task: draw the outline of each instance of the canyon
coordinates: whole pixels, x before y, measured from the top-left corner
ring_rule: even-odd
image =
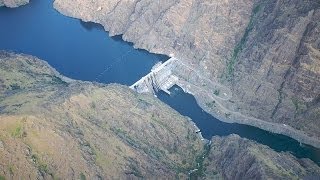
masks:
[[[201,178],[205,179],[274,178],[290,179],[295,178],[316,178],[320,176],[320,167],[309,159],[299,159],[286,152],[276,152],[268,147],[235,135],[224,137],[215,136],[209,141],[203,140],[196,132],[198,130],[191,120],[183,116],[153,96],[137,93],[125,86],[113,84],[107,85],[70,79],[61,75],[44,61],[32,56],[16,54],[0,51],[0,58],[0,179],[18,179],[22,177],[29,179],[111,179],[115,178],[128,179],[135,179],[160,177],[166,179],[172,179]]]
[[[214,136],[210,139],[203,139],[199,130],[191,119],[182,115],[149,93],[136,93],[135,88],[117,84],[107,84],[72,79],[60,74],[45,61],[33,56],[0,50],[0,179],[17,179],[23,177],[30,179],[136,179],[160,177],[166,179],[314,179],[320,178],[319,163],[306,158],[295,157],[289,152],[280,152],[254,141],[233,134],[226,136]],[[214,1],[181,0],[167,1],[135,0],[131,1],[109,0],[55,0],[53,5],[58,11],[67,16],[101,24],[110,36],[121,35],[124,40],[132,42],[135,48],[145,49],[150,52],[168,55],[176,60],[170,66],[170,72],[176,85],[180,86],[184,91],[193,95],[201,108],[223,122],[247,124],[272,132],[286,135],[306,144],[320,148],[320,36],[320,2],[316,0],[299,1],[295,0],[242,0]],[[0,6],[15,7],[29,3],[26,1],[0,0]]]
[[[315,0],[302,1],[294,0],[287,1],[279,0],[257,1],[251,0],[208,1],[202,2],[194,0],[159,1],[143,0],[130,1],[110,0],[106,1],[60,0],[54,0],[54,7],[64,15],[102,24],[111,36],[122,34],[123,39],[133,43],[135,47],[177,58],[189,66],[179,70],[179,78],[187,82],[178,84],[187,91],[195,96],[202,107],[213,115],[224,121],[247,124],[292,137],[304,143],[320,147],[320,134],[319,130],[320,108],[319,94],[320,90],[320,69],[319,32],[320,6],[319,1]],[[217,101],[217,107],[212,108],[205,105]]]

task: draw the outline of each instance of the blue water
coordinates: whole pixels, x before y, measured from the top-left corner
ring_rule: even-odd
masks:
[[[127,85],[132,84],[150,71],[151,67],[158,61],[165,61],[169,57],[149,53],[146,51],[133,49],[132,44],[122,41],[121,37],[110,38],[104,30],[102,26],[92,23],[86,23],[79,20],[67,17],[60,14],[52,7],[53,0],[31,0],[30,4],[15,9],[3,8],[0,9],[0,49],[33,55],[46,61],[64,75],[75,79],[101,82],[106,83],[119,83]]]
[[[315,162],[320,166],[320,149],[318,149],[308,145],[302,144],[295,140],[286,136],[272,133],[251,126],[234,123],[231,124],[220,121],[215,118],[201,109],[198,105],[195,98],[191,95],[186,93],[178,86],[174,86],[174,87],[170,89],[171,94],[170,96],[165,93],[161,91],[157,94],[158,98],[176,110],[182,115],[190,117],[196,124],[201,130],[203,137],[210,140],[212,136],[218,135],[219,136],[226,136],[232,134],[237,134],[242,137],[253,140],[270,147],[278,152],[285,151],[289,152],[295,156],[301,158],[309,158]]]
[[[81,80],[96,81],[104,83],[119,83],[128,85],[132,84],[150,71],[151,68],[156,62],[168,60],[167,56],[152,54],[142,50],[135,50],[130,43],[124,42],[120,36],[110,38],[101,25],[93,23],[87,23],[61,15],[52,8],[52,0],[31,0],[31,3],[25,6],[14,9],[4,8],[0,8],[0,50],[6,50],[33,55],[45,60],[65,76]],[[178,87],[173,87],[171,97],[159,91],[158,97],[163,101],[175,109],[182,114],[191,118],[201,130],[204,137],[210,140],[213,135],[225,136],[234,133],[246,138],[251,139],[263,144],[267,145],[277,151],[288,151],[298,157],[304,157],[309,158],[320,165],[320,150],[306,145],[301,145],[296,141],[285,136],[271,133],[249,126],[244,125],[223,123],[202,110],[197,104],[193,96],[185,93]]]

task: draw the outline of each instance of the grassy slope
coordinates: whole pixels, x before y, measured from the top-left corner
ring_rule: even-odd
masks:
[[[50,178],[76,178],[85,177],[89,179],[96,177],[123,178],[134,177],[150,178],[156,176],[161,176],[169,178],[176,177],[186,177],[189,170],[196,166],[195,159],[202,151],[203,143],[196,135],[194,127],[183,117],[153,97],[134,93],[126,87],[118,85],[104,85],[81,82],[77,81],[66,83],[50,68],[43,62],[31,57],[1,53],[0,58],[0,143],[0,175],[10,178],[25,177],[35,178],[39,176]]]

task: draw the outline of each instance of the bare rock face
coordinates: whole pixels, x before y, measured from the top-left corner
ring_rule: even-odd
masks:
[[[18,7],[26,4],[29,3],[29,0],[0,0],[0,7],[3,6],[9,7],[12,8]]]
[[[96,1],[82,0],[55,0],[54,7],[65,15],[79,18],[85,21],[91,21],[102,24],[111,35],[123,34],[123,39],[134,43],[134,47],[146,49],[152,52],[175,56],[195,70],[202,77],[226,87],[232,95],[230,99],[224,100],[220,98],[213,99],[225,107],[215,111],[220,112],[228,109],[227,114],[242,123],[254,125],[258,124],[263,128],[263,121],[275,123],[278,134],[284,131],[282,127],[289,126],[306,134],[314,142],[320,138],[320,81],[320,38],[319,34],[320,4],[318,0],[308,0],[304,1],[294,0],[234,0],[222,1],[214,0],[208,1],[186,0],[163,0],[159,1],[147,0],[122,1],[118,0],[100,0]],[[246,117],[261,120],[257,122],[240,120],[241,116],[232,116],[236,113]],[[185,80],[190,81],[195,75],[191,73],[184,75]],[[194,85],[203,88],[202,84],[195,80]],[[199,97],[194,93],[199,102],[208,98]],[[319,147],[320,140],[316,143],[309,143]]]
[[[233,54],[234,63],[229,61],[230,77],[231,81],[230,86],[236,95],[234,99],[239,105],[244,113],[268,121],[279,123],[283,123],[305,132],[310,136],[320,137],[320,68],[320,5],[319,1],[301,1],[292,0],[288,1],[271,1],[258,3],[252,15],[250,23],[242,40],[238,44]]]
[[[212,1],[178,0],[171,1],[167,0],[156,1],[148,0],[121,1],[117,0],[99,1],[75,0],[70,1],[62,0],[55,0],[54,7],[62,13],[69,16],[80,18],[85,21],[92,21],[102,24],[111,35],[123,34],[124,39],[134,43],[135,47],[146,49],[153,52],[176,56],[191,62],[196,67],[201,66],[205,62],[208,68],[208,72],[218,77],[222,72],[224,68],[216,68],[215,66],[222,67],[226,65],[224,60],[232,51],[237,42],[241,37],[249,21],[254,1],[250,0]]]
[[[272,150],[268,147],[246,139],[241,138],[237,135],[231,135],[227,137],[213,137],[212,142],[211,149],[204,163],[205,170],[204,171],[205,179],[228,179],[232,180],[239,179],[318,179],[320,176],[320,167],[308,159],[298,159],[287,153],[278,153]]]

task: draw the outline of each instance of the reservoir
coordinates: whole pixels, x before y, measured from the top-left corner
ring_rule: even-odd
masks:
[[[4,8],[0,8],[0,50],[4,50],[33,55],[41,59],[45,60],[59,72],[68,77],[79,80],[91,81],[95,81],[103,83],[118,83],[126,85],[131,85],[145,75],[150,72],[153,65],[160,61],[165,62],[168,58],[167,56],[148,53],[147,51],[134,49],[132,44],[122,41],[120,36],[111,38],[104,30],[102,26],[92,23],[87,23],[71,18],[63,16],[53,9],[51,0],[31,0],[30,4],[14,9]],[[281,135],[271,133],[251,126],[236,124],[230,124],[219,121],[201,109],[197,104],[193,96],[185,93],[181,88],[174,86],[171,90],[171,96],[159,91],[158,98],[169,105],[183,115],[191,118],[201,130],[204,138],[209,139],[214,135],[225,136],[233,133],[268,146],[277,151],[287,151],[300,158],[309,158],[320,165],[320,150],[310,146],[302,144],[291,138]]]
[[[94,81],[106,83],[118,83],[126,85],[130,85],[149,72],[153,65],[160,61],[168,60],[167,56],[151,54],[146,51],[134,49],[132,44],[122,41],[121,37],[110,38],[101,25],[83,22],[77,19],[67,17],[62,15],[52,7],[53,0],[31,0],[28,5],[12,9],[4,7],[0,8],[0,49],[5,50],[32,55],[45,60],[58,71],[67,77],[79,80]]]

